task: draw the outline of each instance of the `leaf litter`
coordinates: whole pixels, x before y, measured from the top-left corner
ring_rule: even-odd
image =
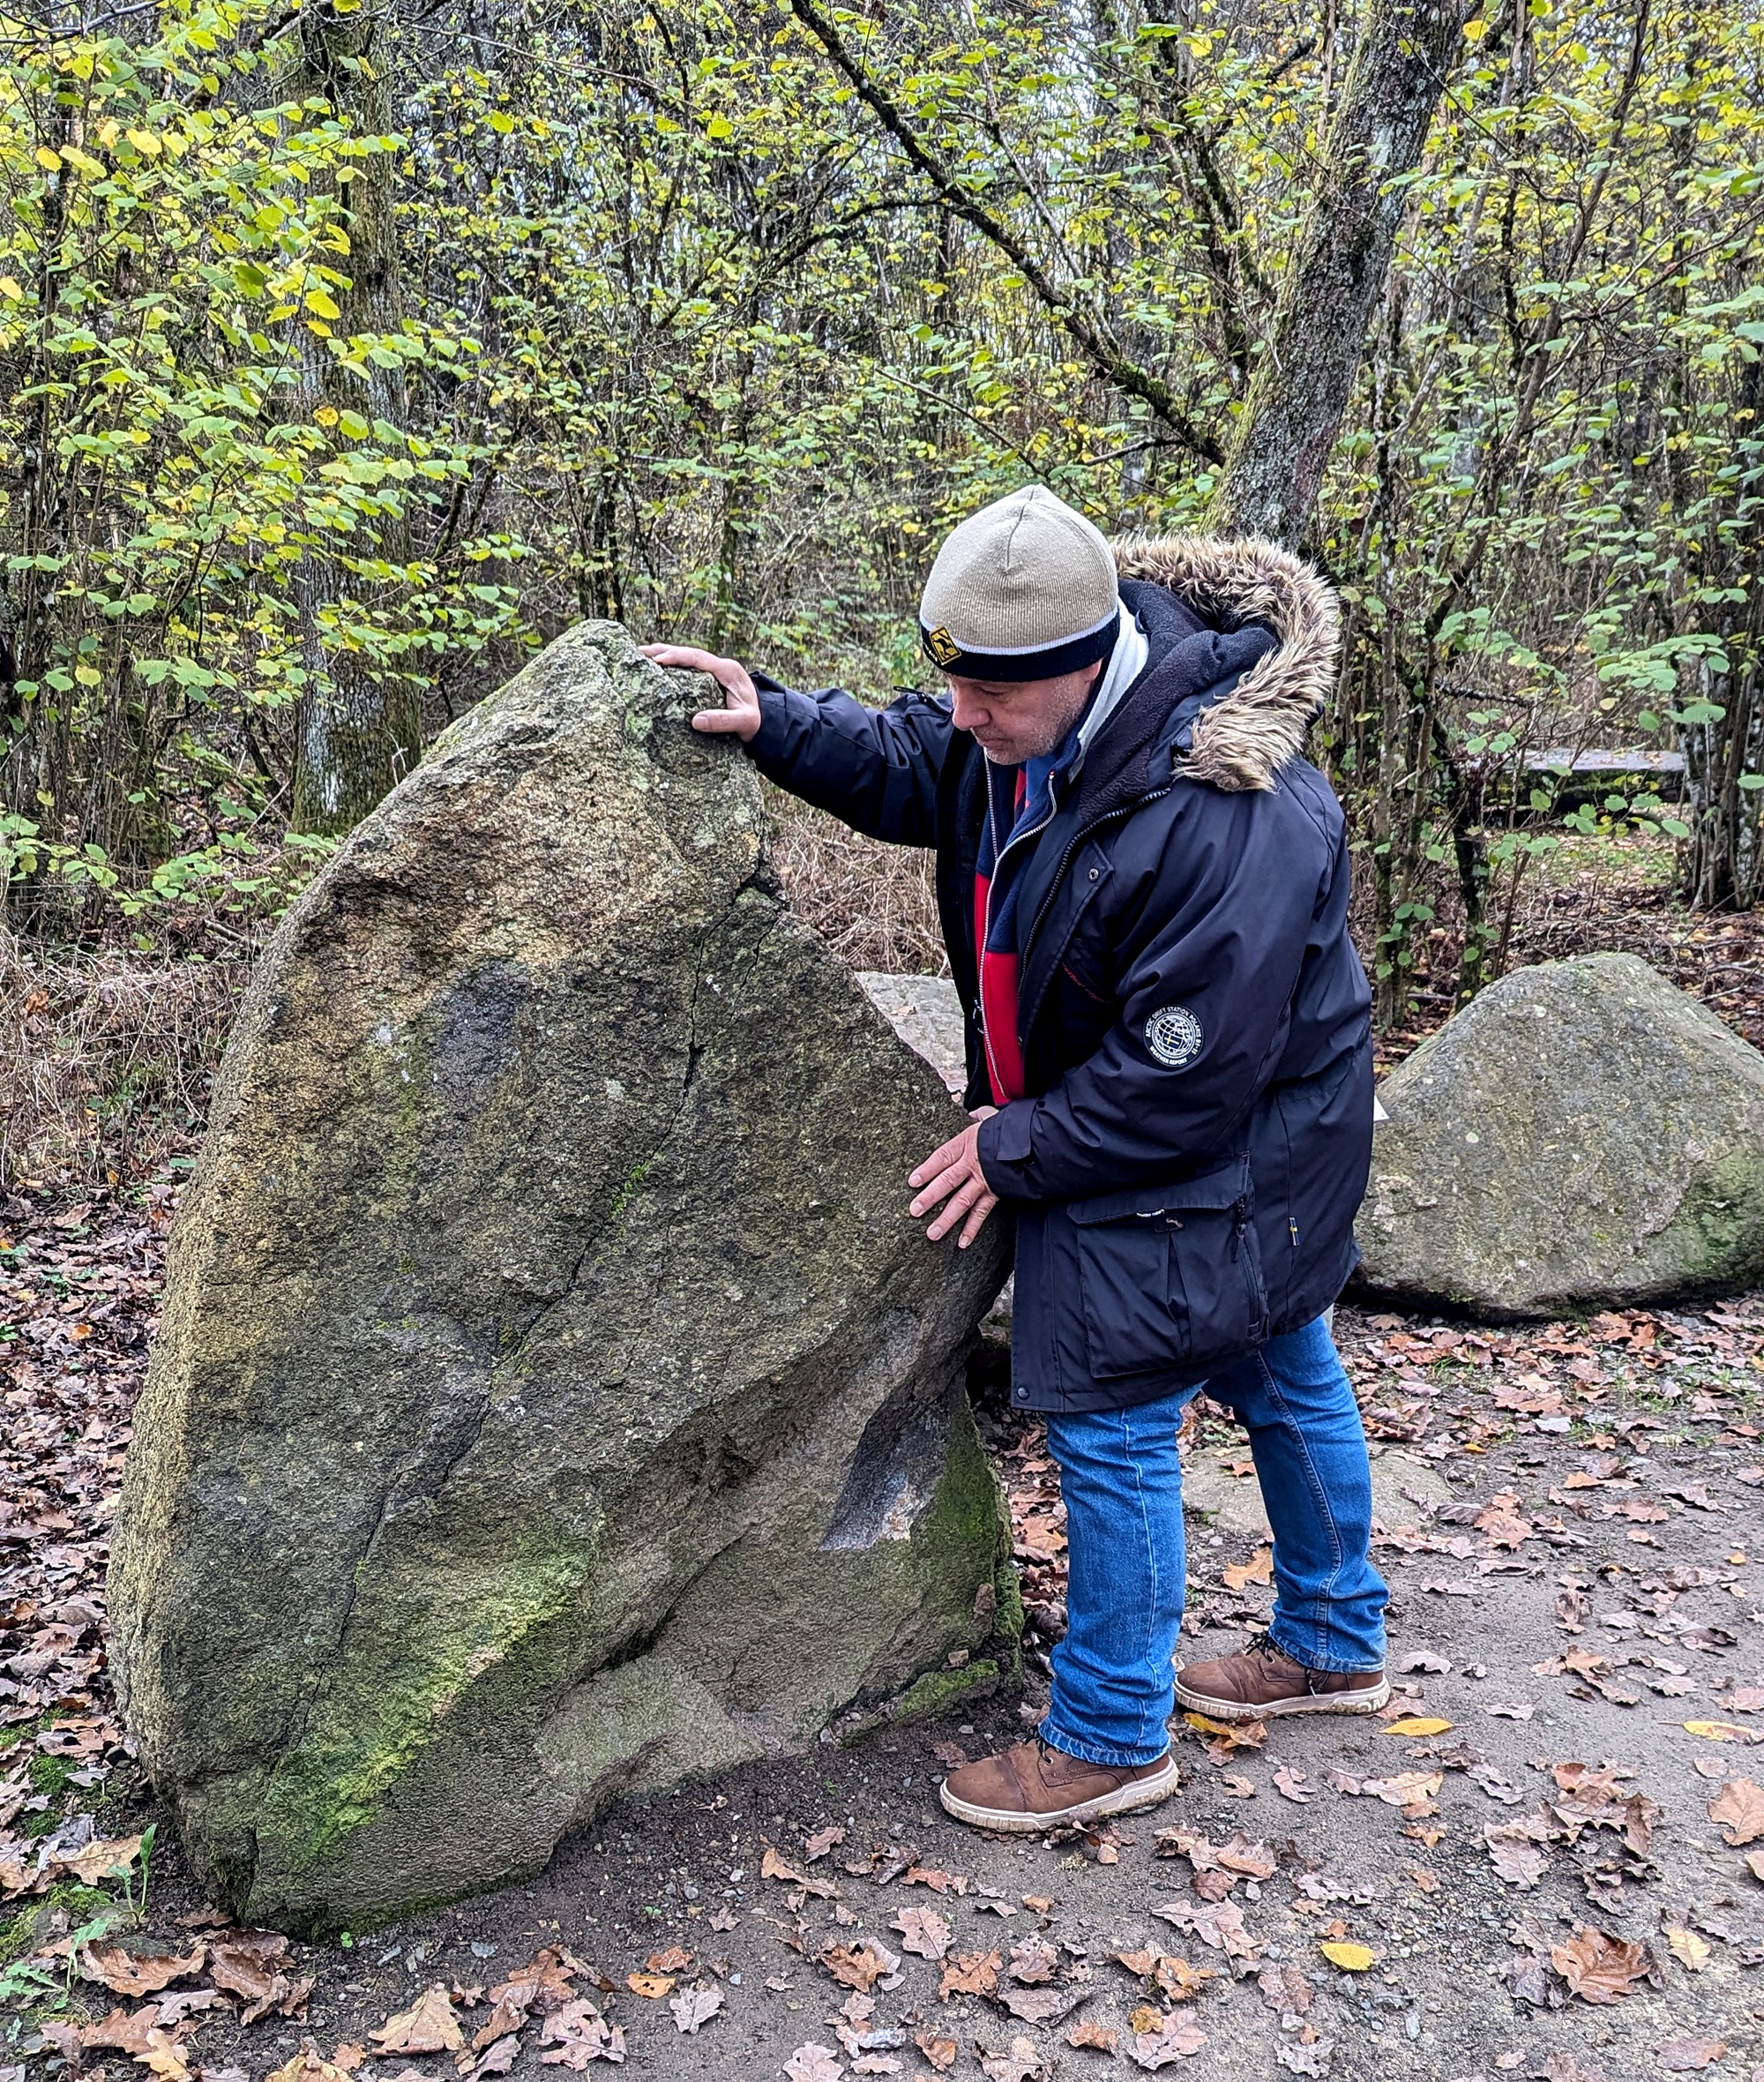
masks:
[[[1556,1786],[1556,1796],[1545,1803],[1552,1810],[1552,1833],[1539,1848],[1547,1849],[1572,1845],[1581,1835],[1590,1843],[1596,1837],[1617,1839],[1633,1857],[1645,1856],[1651,1824],[1647,1807],[1631,1804],[1640,1800],[1633,1786],[1612,1788],[1581,1783]],[[623,2036],[601,2016],[595,2004],[570,1994],[571,1984],[566,1979],[561,1998],[549,2011],[539,2005],[539,2013],[548,2018],[558,2018],[557,2026],[544,2041],[544,2058],[552,2064],[587,2065],[592,2058],[620,2059],[624,2054]],[[1582,1945],[1581,1932],[1590,1929],[1606,1938],[1608,1945],[1620,1945],[1625,1942],[1597,1931],[1593,1925],[1582,1925],[1571,1938],[1563,1940],[1558,1930],[1548,1951],[1546,1970],[1573,1997],[1596,2003],[1599,1998],[1597,1991],[1603,1986],[1634,1985],[1634,1980],[1627,1976],[1626,1968],[1635,1962],[1619,1958],[1615,1966],[1608,1955]],[[776,1868],[766,1871],[767,1880],[788,1891],[801,1890],[804,1899],[830,1902],[837,1899],[838,1890],[811,1869],[818,1865],[826,1870],[825,1862],[839,1848],[845,1831],[836,1830],[832,1833],[819,1830],[805,1840],[800,1859],[792,1860],[788,1854],[771,1853],[777,1861]],[[938,1895],[957,1896],[968,1892],[973,1884],[953,1875],[941,1874],[934,1865],[919,1865],[916,1853],[909,1854],[905,1862],[898,1861],[893,1847],[875,1851],[867,1861],[848,1861],[848,1869],[856,1865],[864,1876],[881,1885],[900,1879],[906,1886],[920,1885]],[[1541,1529],[1546,1517],[1532,1505],[1520,1505],[1517,1488],[1508,1494],[1514,1501],[1503,1506],[1489,1525],[1477,1528],[1478,1537],[1486,1543],[1480,1558],[1486,1561],[1504,1554],[1521,1554],[1535,1547],[1546,1536]],[[248,1948],[235,1961],[235,1978],[250,1978],[251,1992],[248,1999],[243,1988],[234,1991],[242,2000],[260,2001],[277,1988],[278,1977],[282,1981],[281,1999],[286,2000],[303,1977],[289,1972],[291,1953],[276,1959],[259,1955],[254,1958]],[[1400,1783],[1404,1774],[1393,1774],[1342,1785],[1333,1775],[1327,1782],[1342,1791],[1368,1796],[1406,1809],[1417,1804],[1415,1795],[1419,1789],[1423,1801],[1431,1802],[1437,1795],[1437,1787],[1429,1794],[1424,1782],[1436,1775],[1431,1770],[1417,1775],[1422,1783],[1418,1790],[1413,1779],[1407,1786]],[[48,1732],[74,1746],[72,1750],[78,1768],[86,1768],[78,1745],[86,1744],[86,1757],[96,1757],[101,1767],[112,1767],[120,1758],[115,1751],[116,1727],[112,1719],[108,1730],[102,1726],[83,1730],[73,1725],[72,1718]],[[186,2056],[174,2040],[167,2048],[147,2048],[146,2041],[149,2032],[160,2032],[171,2040],[171,2027],[161,2019],[158,2008],[152,2003],[143,2005],[146,2013],[138,2023],[129,2021],[129,2012],[113,2012],[126,2020],[119,2028],[145,2050],[156,2052],[168,2063],[165,2071],[168,2079],[175,2076],[180,2063],[187,2067]],[[1211,1726],[1196,1726],[1195,1733],[1205,1736],[1217,1758],[1240,1756],[1264,1745],[1267,1731],[1259,1726],[1245,1727],[1242,1724],[1215,1724]],[[475,2072],[495,2074],[509,2071],[503,2063],[510,2060],[520,2043],[519,2032],[500,2031],[494,2036],[486,2038],[483,2026],[473,2035],[472,2055],[477,2064]],[[1707,1947],[1707,1942],[1692,1925],[1692,1917],[1687,1914],[1685,1920],[1663,1929],[1663,1953],[1669,1954],[1675,1966],[1686,1973],[1702,1971],[1700,1966],[1690,1963],[1699,1956],[1697,1947]],[[191,2019],[203,2014],[202,2005],[219,2003],[225,2008],[224,1991],[220,1991],[218,1975],[215,1987],[206,1989],[186,1985],[192,1976],[174,1976],[150,1993],[161,1998],[191,2005],[185,2015]],[[133,1968],[128,1966],[110,1951],[100,1951],[98,1956],[116,1973],[152,1977],[158,1970],[152,1961],[158,1959],[188,1959],[195,1954],[198,1946],[193,1942],[176,1950],[162,1948],[156,1952],[144,1946]],[[1756,1739],[1756,1732],[1726,1720],[1701,1720],[1685,1723],[1687,1732],[1714,1743],[1724,1742],[1733,1749]],[[1731,1686],[1719,1695],[1710,1693],[1711,1704],[1718,1712],[1738,1714],[1759,1711],[1764,1704],[1764,1686]],[[1224,1952],[1234,1971],[1245,1971],[1239,1959],[1233,1959],[1230,1945],[1226,1941],[1230,1928],[1229,1921],[1197,1922],[1191,1933],[1198,1944]],[[106,1853],[100,1846],[128,1847],[129,1839],[103,1838],[93,1832],[84,1844],[77,1842],[66,1847],[67,1855],[75,1858],[84,1855],[89,1867],[98,1857],[116,1855],[114,1847]],[[1419,1739],[1421,1729],[1416,1726],[1439,1718],[1404,1706],[1399,1718],[1387,1726],[1401,1738]],[[1502,1799],[1517,1804],[1522,1796],[1499,1777],[1485,1771],[1476,1780],[1491,1799]],[[308,2061],[307,2082],[321,2082],[314,2066],[332,2069],[338,2075],[354,2071],[338,2060],[328,2060],[304,2048],[295,2061]],[[1588,1956],[1575,1958],[1572,1971],[1578,1974],[1581,1986],[1570,1990],[1568,1979],[1556,1967],[1551,1956],[1556,1952],[1572,1953],[1578,1944]],[[1067,2037],[1075,2046],[1090,2044],[1088,2038],[1080,2037],[1093,2031],[1102,2035],[1115,2028],[1111,2024],[1090,2020],[1068,2026]],[[86,1704],[91,1711],[83,1718],[102,1723],[109,1704],[101,1683],[87,1690]],[[1277,2048],[1281,2065],[1297,2072],[1311,2071],[1307,2067],[1297,2066],[1285,2057],[1289,2053],[1327,2061],[1327,2054],[1316,2055],[1312,2048],[1296,2043]],[[1665,1687],[1681,1681],[1682,1664],[1675,1669],[1667,1659],[1661,1659],[1660,1666],[1653,1669],[1648,1681]],[[1285,1794],[1285,1786],[1281,1784],[1282,1774],[1289,1774],[1289,1782],[1301,1786],[1307,1797],[1314,1797],[1315,1790],[1306,1775],[1286,1764],[1276,1768],[1276,1789]],[[1214,1781],[1229,1798],[1252,1798],[1255,1789],[1248,1779],[1233,1777],[1229,1782],[1222,1779]],[[1031,1992],[1037,1988],[1058,1988],[1061,1995],[1067,1991],[1057,1981],[1021,1981],[1005,1971],[1004,1986]],[[1706,1635],[1712,1643],[1733,1642],[1732,1629],[1717,1626],[1683,1629],[1693,1637]],[[1588,1597],[1574,1623],[1598,1628],[1600,1605],[1596,1597]],[[53,1873],[67,1867],[61,1851],[51,1854],[59,1864],[45,1861],[29,1876],[34,1884],[45,1872],[52,1876],[46,1884],[53,1884]],[[1627,1599],[1640,1599],[1644,1606],[1651,1600],[1669,1599],[1672,1592],[1638,1587],[1633,1592],[1625,1591]],[[1711,1817],[1722,1822],[1724,1836],[1732,1828],[1744,1831],[1748,1825],[1745,1811],[1728,1816],[1724,1809],[1723,1816]],[[941,1978],[948,1958],[921,1952],[903,1942],[902,1950],[916,1958],[923,1957],[937,1966]],[[1185,1996],[1167,1988],[1157,1990],[1166,2014],[1170,2003],[1193,2000],[1192,1990]],[[1198,1919],[1220,1905],[1201,1900],[1192,1905],[1181,1905],[1185,1913]],[[987,2050],[983,2057],[996,2063],[1013,2058],[1013,2047]],[[691,1972],[690,1961],[666,1961],[666,1966],[677,1978]],[[1586,1594],[1564,1590],[1564,1601],[1571,1615],[1578,1610],[1575,1601]],[[1416,1659],[1429,1651],[1412,1651],[1410,1668],[1430,1673],[1431,1664]],[[940,2051],[952,2042],[940,2033],[926,2033],[930,2044]],[[1233,1876],[1226,1894],[1247,1880],[1252,1884],[1264,1884],[1245,1874]],[[1237,1943],[1253,1946],[1259,1941],[1244,1926]],[[1215,1875],[1230,1876],[1230,1867],[1221,1861],[1209,1869]],[[1566,1494],[1599,1496],[1598,1489],[1565,1490]],[[1724,1786],[1716,1797],[1738,1803],[1744,1796],[1738,1794],[1728,1795]],[[655,1963],[648,1971],[663,1971],[663,1955],[650,1955]],[[95,1584],[101,1583],[101,1566],[85,1579]],[[1207,1838],[1200,1837],[1200,1843],[1215,1851],[1230,1848],[1227,1845],[1208,1845]],[[1173,2061],[1191,2057],[1185,2053],[1170,2049],[1167,2056]],[[1271,1971],[1269,1962],[1257,1961],[1262,1979]],[[960,1942],[952,1924],[952,1937],[947,1951],[953,1951]],[[1205,1877],[1208,1868],[1194,1866],[1194,1878]],[[1499,1351],[1501,1337],[1494,1334],[1486,1341]],[[1693,1651],[1698,1651],[1699,1638],[1690,1638],[1686,1645]],[[1686,1508],[1700,1510],[1703,1506],[1686,1497]],[[56,1652],[54,1642],[45,1642],[41,1652]],[[1007,1906],[1002,1899],[996,1904],[983,1900],[976,1906]],[[1608,1674],[1622,1666],[1611,1663],[1609,1655],[1605,1659]],[[96,1641],[97,1636],[88,1631],[84,1640],[86,1646]],[[1425,1814],[1417,1816],[1405,1816],[1406,1820],[1425,1822],[1429,1817]],[[987,2000],[996,2000],[996,1981],[992,1992],[982,1991]],[[1533,1840],[1521,1834],[1513,1840],[1521,1845]],[[1302,2014],[1294,2009],[1282,2008],[1282,2016]],[[505,2011],[500,2022],[515,2022],[513,2015]],[[93,1601],[101,1622],[101,1597]],[[1644,1609],[1641,1623],[1645,1627],[1651,1622]],[[522,2027],[532,2019],[526,2012],[519,2019]],[[71,1652],[82,1653],[82,1644],[76,1641]],[[1758,1841],[1754,1835],[1744,1838],[1746,1846]],[[892,1954],[881,1953],[881,1963],[886,1966]],[[1189,1972],[1213,1973],[1217,1970],[1190,1968]],[[68,1616],[75,1622],[82,1616],[76,1611]],[[1454,1764],[1447,1768],[1470,1770],[1468,1765]],[[996,1975],[1000,1954],[993,1954]],[[498,2004],[493,1990],[492,2015]],[[1283,2001],[1291,1989],[1286,1987],[1280,1998]],[[1064,1587],[1044,1583],[1044,1590]],[[1432,1660],[1444,1664],[1448,1659],[1440,1656]],[[1588,1767],[1581,1767],[1581,1777],[1584,1779]],[[1686,1650],[1678,1648],[1678,1654],[1683,1659]],[[858,2057],[875,2057],[868,2050]],[[1617,1677],[1610,1675],[1607,1681],[1617,1684]],[[107,1938],[100,1941],[101,1947],[112,1942]],[[853,1951],[863,1950],[854,1940]],[[1619,1632],[1618,1638],[1619,1645],[1626,1637]],[[1521,1538],[1519,1531],[1521,1524],[1526,1528]],[[677,1985],[673,1993],[677,1996],[681,1991]],[[207,2071],[212,2078],[215,2071],[212,2067]],[[1117,2050],[1126,2051],[1124,2041]],[[1099,2043],[1093,2050],[1104,2050]],[[1645,1969],[1639,1977],[1646,1980]],[[898,1921],[893,1928],[901,1929]],[[1241,1836],[1233,1841],[1242,1844]],[[1632,1661],[1628,1667],[1639,1667]],[[17,1877],[16,1872],[4,1876]],[[95,1978],[102,1984],[103,1976]],[[241,1934],[234,1933],[235,1942]],[[1222,1980],[1221,1986],[1230,1985]]]

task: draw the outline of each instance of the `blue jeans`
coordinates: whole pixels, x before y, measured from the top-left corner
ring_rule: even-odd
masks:
[[[1185,1556],[1177,1435],[1184,1406],[1200,1389],[1193,1387],[1158,1401],[1117,1411],[1049,1417],[1049,1449],[1060,1470],[1068,1540],[1067,1634],[1052,1652],[1053,1693],[1040,1734],[1063,1753],[1114,1766],[1150,1763],[1164,1754],[1174,1700],[1173,1661],[1185,1595]],[[1205,1382],[1206,1394],[1233,1410],[1245,1426],[1274,1539],[1274,1607],[1269,1631],[1275,1647],[1308,1668],[1339,1673],[1382,1668],[1387,1585],[1370,1561],[1371,1471],[1357,1406],[1326,1322],[1320,1317]]]

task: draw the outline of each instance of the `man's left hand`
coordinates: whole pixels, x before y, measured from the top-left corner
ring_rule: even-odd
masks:
[[[941,1146],[909,1176],[908,1185],[918,1191],[908,1210],[916,1218],[944,1204],[926,1230],[927,1240],[938,1241],[961,1223],[957,1247],[967,1248],[977,1235],[998,1199],[986,1182],[977,1154],[979,1120]]]

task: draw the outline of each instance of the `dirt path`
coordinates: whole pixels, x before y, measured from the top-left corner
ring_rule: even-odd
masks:
[[[989,1700],[961,1722],[897,1730],[605,1816],[534,1881],[344,1946],[252,1947],[213,1928],[168,1836],[154,1853],[146,1924],[119,1923],[70,1975],[65,1939],[121,1888],[79,1882],[82,1849],[128,1841],[158,1816],[119,1742],[100,1659],[102,1544],[157,1277],[166,1194],[152,1207],[52,1211],[15,1203],[5,1244],[11,1389],[0,1494],[8,1618],[0,1711],[11,1737],[0,1882],[30,1881],[47,1848],[54,1885],[11,1899],[0,2071],[103,2072],[377,2082],[587,2065],[623,2042],[628,2071],[675,2078],[946,2073],[1013,2082],[1166,2065],[1246,2076],[1622,2078],[1683,2071],[1764,2078],[1764,1764],[1747,1761],[1764,1732],[1764,1307],[1754,1299],[1706,1310],[1495,1333],[1343,1313],[1340,1332],[1379,1452],[1379,1558],[1393,1581],[1393,1665],[1406,1689],[1386,1721],[1287,1722],[1242,1745],[1178,1724],[1185,1785],[1162,1810],[1095,1837],[1007,1844],[960,1831],[935,1805],[939,1772],[1020,1733],[1059,1621],[1064,1532],[1041,1439],[988,1405],[985,1423],[1010,1488],[1032,1615],[1030,1696]],[[1226,1649],[1265,1614],[1267,1563],[1239,1440],[1215,1417],[1191,1456],[1191,1652]]]

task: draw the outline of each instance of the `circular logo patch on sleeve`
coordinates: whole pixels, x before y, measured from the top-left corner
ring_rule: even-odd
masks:
[[[1185,1067],[1199,1053],[1203,1043],[1202,1029],[1196,1016],[1184,1006],[1167,1006],[1157,1010],[1148,1018],[1144,1030],[1147,1045],[1154,1059],[1165,1067],[1175,1068]]]

